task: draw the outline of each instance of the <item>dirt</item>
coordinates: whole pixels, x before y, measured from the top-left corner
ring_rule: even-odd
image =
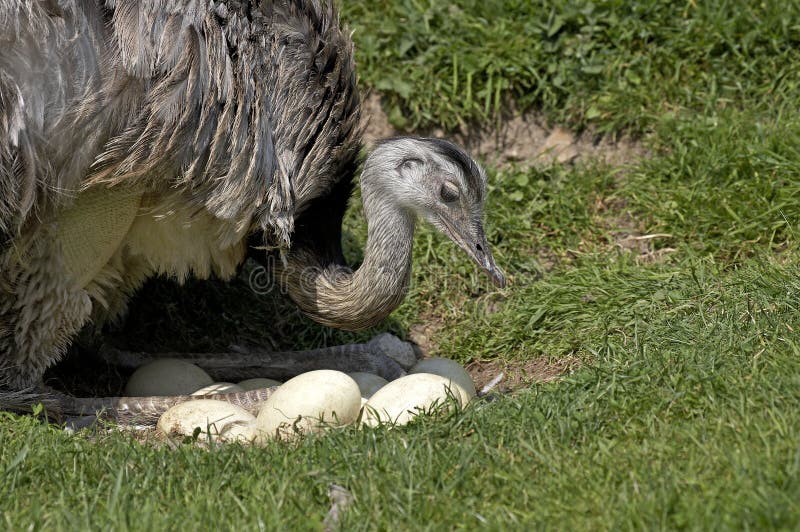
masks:
[[[482,360],[471,362],[466,368],[476,385],[476,389],[480,391],[483,387],[502,374],[502,378],[492,390],[498,392],[509,392],[523,388],[535,383],[550,382],[565,374],[575,370],[580,365],[580,361],[574,357],[566,357],[558,359],[542,356],[531,360],[523,361],[514,361]]]
[[[677,249],[669,246],[674,235],[664,233],[646,233],[644,222],[635,218],[626,211],[626,205],[623,200],[617,199],[611,202],[605,202],[599,197],[594,207],[595,212],[601,215],[599,225],[608,230],[610,237],[610,244],[622,252],[633,254],[637,263],[644,264],[651,264],[663,261]]]
[[[506,393],[521,389],[536,383],[550,382],[565,374],[575,370],[580,364],[579,358],[565,357],[558,359],[542,356],[529,360],[502,361],[496,360],[476,360],[468,363],[465,367],[479,391],[493,380],[502,374],[501,380],[492,388],[493,392]],[[446,328],[446,320],[434,312],[433,308],[420,313],[418,323],[410,327],[407,338],[418,345],[425,357],[437,357],[438,346],[435,340]]]
[[[408,334],[409,339],[419,347],[423,354],[427,356],[435,356],[437,345],[433,340],[436,336],[439,330],[443,327],[444,323],[438,320],[432,321],[424,316],[419,317],[420,322],[410,327]]]
[[[641,144],[626,136],[615,138],[599,135],[591,130],[577,134],[564,127],[549,125],[539,113],[528,112],[521,114],[513,113],[489,127],[469,127],[465,130],[447,135],[440,129],[414,132],[423,136],[446,137],[463,146],[472,154],[491,165],[517,164],[522,166],[549,165],[554,163],[575,164],[593,161],[618,166],[647,156],[647,152]],[[392,126],[381,104],[379,94],[369,94],[364,101],[365,140],[369,146],[378,139],[403,134]]]
[[[435,340],[446,325],[446,320],[432,309],[426,309],[418,314],[418,323],[410,327],[408,331],[408,339],[419,347],[423,354],[428,357],[437,356],[437,352],[438,346]]]

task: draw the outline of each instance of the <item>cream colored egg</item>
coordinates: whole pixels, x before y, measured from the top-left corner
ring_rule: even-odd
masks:
[[[369,398],[378,390],[389,383],[387,380],[377,375],[363,372],[347,373],[356,382],[359,387],[362,398]]]
[[[449,408],[453,406],[453,400],[461,404],[462,394],[449,378],[427,373],[418,373],[404,376],[389,383],[378,391],[367,401],[362,414],[362,423],[371,426],[386,423],[397,425],[404,425],[421,413],[434,411],[438,408]]]
[[[131,376],[125,388],[125,394],[133,397],[156,396],[189,395],[197,390],[214,382],[208,374],[196,365],[179,359],[165,358],[148,363],[138,368]]]
[[[192,436],[199,427],[199,439],[206,441],[210,435],[212,439],[229,442],[236,441],[248,442],[253,440],[256,435],[255,425],[256,417],[239,407],[223,401],[208,399],[199,399],[178,404],[167,410],[160,418],[157,425],[157,429],[166,435],[173,435]]]
[[[211,385],[205,386],[191,394],[194,396],[213,395],[225,394],[245,391],[243,388],[236,384],[228,382],[216,382]]]
[[[318,370],[305,373],[291,379],[279,387],[263,404],[257,418],[256,427],[262,438],[279,438],[290,439],[302,433],[317,432],[330,425],[343,425],[353,422],[359,414],[361,403],[359,387],[353,379],[344,373],[330,370]]]
[[[241,381],[236,384],[245,391],[257,390],[258,389],[270,388],[281,385],[281,382],[272,379],[264,378],[254,378]]]
[[[409,370],[409,374],[425,373],[443,376],[453,381],[459,388],[462,393],[462,404],[466,405],[470,401],[476,396],[476,391],[475,386],[470,376],[464,368],[457,362],[453,360],[444,358],[428,358],[420,361]]]

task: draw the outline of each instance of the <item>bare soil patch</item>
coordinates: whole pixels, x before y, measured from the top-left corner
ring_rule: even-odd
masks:
[[[672,253],[677,250],[669,245],[673,240],[673,235],[665,233],[647,233],[644,221],[635,218],[631,213],[626,210],[627,206],[623,200],[618,199],[608,202],[599,197],[594,207],[599,216],[598,224],[607,230],[609,235],[609,243],[623,253],[633,254],[637,263],[644,264],[650,264],[664,261]]]
[[[434,339],[438,336],[446,324],[445,320],[430,309],[420,314],[418,323],[410,327],[408,331],[408,339],[419,347],[423,354],[427,357],[435,356],[438,346]]]
[[[626,136],[615,138],[600,135],[590,130],[577,134],[563,127],[548,124],[541,115],[533,111],[521,114],[511,114],[491,124],[468,126],[466,130],[447,134],[438,128],[414,133],[436,137],[448,137],[463,146],[474,155],[493,165],[516,164],[526,166],[560,164],[574,164],[591,161],[597,161],[613,166],[618,166],[647,157],[647,151],[640,143]],[[373,93],[364,98],[365,141],[369,145],[379,139],[404,133],[393,127],[382,107],[379,95]]]
[[[510,392],[538,383],[550,382],[567,373],[574,371],[581,364],[578,358],[568,356],[558,359],[542,356],[526,361],[479,360],[469,363],[466,368],[476,385],[476,389],[480,390],[498,376],[502,374],[503,378],[493,390],[500,392]]]

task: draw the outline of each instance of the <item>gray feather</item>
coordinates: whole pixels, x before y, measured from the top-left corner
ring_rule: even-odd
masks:
[[[265,229],[273,244],[290,247],[294,217],[316,196],[330,188],[337,176],[331,171],[337,157],[352,157],[360,147],[359,110],[350,39],[340,28],[335,11],[330,4],[303,0],[270,2],[212,2],[163,0],[106,2],[104,7],[92,2],[60,2],[50,11],[40,2],[16,0],[0,6],[0,33],[7,44],[0,55],[0,231],[20,232],[36,212],[58,206],[81,189],[93,185],[143,185],[153,190],[182,189],[190,192],[196,203],[240,227]]]
[[[0,362],[19,370],[0,370],[0,377],[18,389],[34,383],[48,365],[59,358],[78,328],[88,321],[92,306],[86,291],[66,287],[58,272],[61,267],[45,244],[49,224],[88,187],[131,187],[156,197],[179,198],[197,213],[202,211],[218,220],[218,248],[240,249],[247,233],[262,234],[267,244],[288,249],[292,242],[295,218],[343,177],[339,167],[356,157],[361,144],[359,101],[350,38],[340,27],[335,9],[327,2],[300,0],[264,1],[136,0],[7,0],[0,3]],[[123,295],[134,289],[147,270],[132,264],[131,284],[118,287]],[[196,266],[204,275],[211,265]],[[189,266],[177,267],[183,276]]]

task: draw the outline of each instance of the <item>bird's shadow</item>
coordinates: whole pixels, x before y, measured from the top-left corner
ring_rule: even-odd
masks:
[[[380,332],[391,332],[404,339],[408,335],[398,321],[390,317],[375,327],[357,332],[343,331],[320,325],[304,315],[278,287],[268,290],[253,287],[252,271],[259,266],[248,260],[233,279],[226,281],[216,279],[204,280],[190,279],[181,284],[173,279],[162,277],[152,278],[130,299],[127,312],[123,318],[100,329],[90,326],[83,330],[63,361],[50,370],[45,376],[47,383],[79,396],[119,395],[130,372],[106,364],[95,355],[103,343],[122,349],[152,353],[229,353],[232,346],[255,346],[285,351],[365,342]]]

